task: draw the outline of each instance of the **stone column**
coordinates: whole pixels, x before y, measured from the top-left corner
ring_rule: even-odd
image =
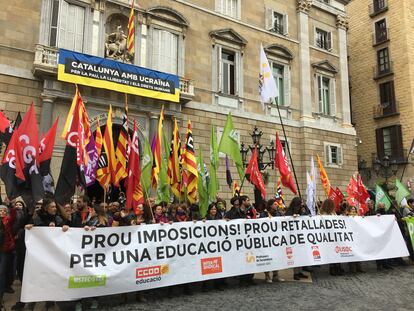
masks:
[[[150,113],[149,118],[150,118],[149,131],[149,135],[148,139],[151,145],[151,142],[156,132],[157,134],[158,123],[159,119],[159,115],[152,113]]]
[[[348,22],[347,17],[342,15],[338,15],[336,20],[336,24],[338,31],[339,54],[340,60],[340,68],[341,90],[342,116],[342,125],[346,127],[352,127],[351,120],[350,98],[349,95],[349,76],[348,69],[347,46],[347,34]]]
[[[299,45],[300,78],[300,92],[301,114],[301,120],[313,119],[312,114],[312,109],[311,80],[310,63],[309,40],[308,14],[312,4],[312,0],[297,0],[298,25]]]
[[[55,96],[45,95],[46,94],[41,94],[42,102],[42,108],[40,126],[40,132],[44,134],[49,130],[52,124],[53,120],[53,110],[54,102],[57,98]]]

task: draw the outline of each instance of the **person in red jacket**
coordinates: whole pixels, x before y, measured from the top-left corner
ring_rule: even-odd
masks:
[[[14,291],[11,286],[13,280],[8,280],[9,274],[6,272],[13,268],[13,252],[15,249],[15,241],[13,233],[13,226],[16,216],[16,212],[14,208],[11,209],[9,214],[9,209],[4,205],[0,205],[0,232],[1,236],[0,243],[1,241],[0,248],[0,310],[3,306],[3,297],[4,293],[13,293]]]

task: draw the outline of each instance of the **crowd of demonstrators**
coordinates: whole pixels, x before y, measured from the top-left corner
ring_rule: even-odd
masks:
[[[255,204],[251,202],[249,197],[245,195],[234,196],[229,203],[220,198],[210,203],[205,218],[201,219],[198,204],[156,202],[152,197],[135,209],[126,210],[123,204],[125,200],[102,202],[91,202],[86,195],[80,195],[73,201],[63,205],[58,205],[52,197],[46,197],[42,200],[28,205],[21,197],[3,203],[0,208],[0,306],[4,294],[13,293],[12,285],[16,277],[22,282],[25,254],[25,229],[29,230],[34,226],[49,227],[61,227],[64,232],[73,228],[84,228],[84,230],[97,230],[104,227],[131,226],[139,226],[152,224],[171,225],[176,222],[203,221],[268,218],[289,216],[296,217],[311,215],[303,199],[294,197],[287,208],[279,200],[271,199]],[[404,217],[414,216],[414,199],[410,199],[407,206],[399,209],[394,201],[392,207],[387,211],[383,203],[379,203],[375,210],[374,200],[367,203],[369,210],[367,215],[379,215],[394,214],[409,247],[411,259],[414,260],[413,252],[407,231],[403,221]],[[340,208],[337,212],[333,201],[327,199],[316,206],[317,214],[327,216],[342,215],[351,217],[358,215],[358,209],[354,206],[350,206],[346,200],[341,203]],[[212,287],[218,290],[222,290],[227,286],[229,279],[223,278],[215,280],[202,282],[202,291],[208,290]],[[192,295],[193,283],[167,287],[167,296],[173,297],[179,290],[188,295]],[[392,265],[403,264],[403,259],[391,259],[377,260],[377,270],[392,269]],[[80,311],[85,305],[95,310],[99,305],[99,298],[76,300],[76,310]],[[254,285],[253,273],[232,278],[242,286]],[[309,278],[303,271],[312,272],[308,267],[293,268],[293,280],[299,280]],[[285,281],[279,276],[278,271],[267,271],[265,275],[265,281],[269,283]],[[340,264],[329,264],[329,273],[334,276],[344,275],[345,271]],[[349,273],[363,273],[361,262],[348,263]],[[136,300],[141,302],[145,301],[145,292],[136,292]],[[12,310],[21,310],[25,307],[24,303],[17,301]],[[54,302],[46,302],[46,309],[54,305]],[[33,311],[35,304],[32,303],[26,306]]]

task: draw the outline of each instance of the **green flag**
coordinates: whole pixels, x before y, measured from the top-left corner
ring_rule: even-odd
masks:
[[[235,163],[241,180],[243,179],[244,175],[244,170],[241,156],[240,149],[237,136],[237,132],[235,130],[233,125],[231,113],[229,112],[219,145],[219,152],[222,152],[228,155]]]
[[[402,200],[408,196],[412,194],[410,192],[397,178],[395,183],[397,190],[395,196],[398,206],[400,206]]]
[[[197,168],[199,176],[198,177],[198,184],[197,188],[198,192],[199,204],[200,214],[203,219],[206,216],[208,207],[209,195],[207,189],[207,184],[208,172],[206,172],[205,166],[203,161],[202,152],[200,148],[199,150],[199,154],[197,160]]]
[[[411,240],[411,242],[414,249],[414,217],[406,217],[408,218],[404,218],[404,219],[406,222],[409,233]]]
[[[168,140],[165,135],[165,132],[163,132],[163,136],[162,140],[163,144],[163,149],[161,157],[161,164],[159,176],[159,180],[156,193],[157,193],[155,202],[158,204],[161,202],[167,202],[167,204],[170,200],[170,186],[167,182],[167,178],[168,160],[170,153],[170,147],[168,141]]]
[[[210,180],[208,185],[209,187],[209,197],[210,201],[214,201],[216,200],[216,196],[219,189],[219,185],[217,177],[217,173],[219,161],[219,155],[217,141],[216,128],[213,124],[211,129],[210,152]]]
[[[145,198],[148,198],[151,185],[151,173],[153,161],[153,157],[151,149],[149,142],[147,138],[145,138],[144,146],[143,155],[141,162],[141,182],[143,189]]]
[[[388,196],[386,192],[384,192],[382,188],[378,185],[376,185],[376,197],[375,208],[376,210],[379,203],[384,203],[385,205],[385,210],[388,210],[391,206],[392,205],[391,201]]]

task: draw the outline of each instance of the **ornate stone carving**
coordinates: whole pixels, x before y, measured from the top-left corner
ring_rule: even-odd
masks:
[[[122,26],[118,25],[116,31],[108,35],[105,42],[105,57],[108,58],[120,61],[127,63],[133,63],[133,55],[130,54],[127,49],[127,36],[122,29]]]
[[[348,17],[345,15],[337,15],[336,20],[336,26],[337,28],[341,28],[347,30],[348,28],[349,20],[348,22]]]
[[[298,12],[302,12],[308,14],[310,9],[312,5],[312,0],[297,0],[297,10]]]

